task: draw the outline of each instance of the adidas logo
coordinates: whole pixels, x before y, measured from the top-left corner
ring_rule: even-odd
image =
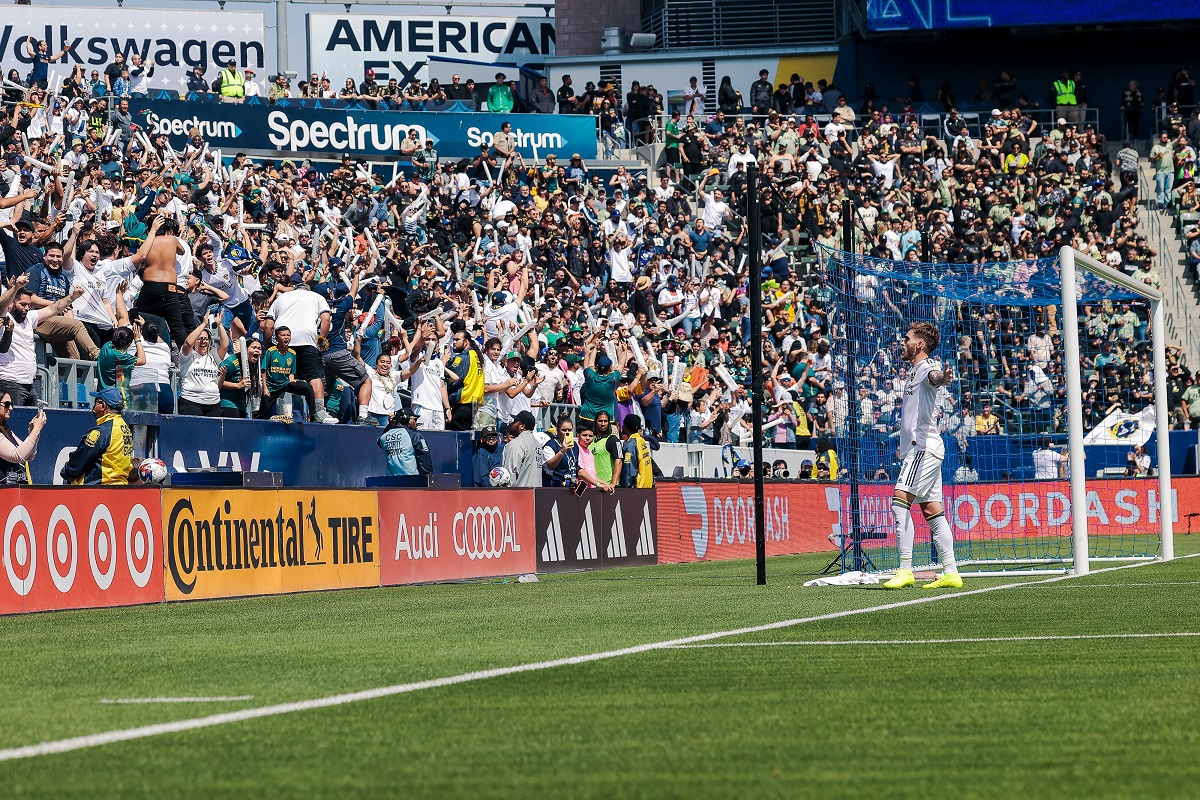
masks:
[[[610,558],[622,558],[627,557],[627,549],[622,516],[619,500],[616,505],[615,518],[610,531],[610,538],[606,553]]]
[[[618,501],[615,511],[615,518],[610,531],[610,538],[606,553],[611,558],[626,558],[628,554],[620,502]],[[643,510],[642,519],[639,525],[639,535],[635,550],[635,555],[644,556],[655,554],[652,524],[651,525],[648,503],[643,503]]]
[[[637,545],[635,549],[635,554],[640,556],[655,555],[655,550],[652,525],[650,518],[649,507],[649,503],[643,503],[643,512],[642,519],[639,529],[639,537]]]
[[[557,502],[554,502],[551,509],[551,518],[546,530],[546,543],[541,551],[542,562],[562,562],[567,560],[563,540],[561,520]],[[576,549],[575,556],[576,560],[596,560],[598,556],[595,531],[591,505],[589,502],[584,508],[584,523],[580,535],[580,542]]]

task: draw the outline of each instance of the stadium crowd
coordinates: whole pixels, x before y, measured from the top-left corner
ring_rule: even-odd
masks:
[[[33,403],[38,342],[50,343],[59,357],[98,360],[98,388],[118,387],[130,401],[169,413],[286,418],[293,403],[315,422],[386,425],[401,408],[418,429],[498,430],[531,416],[542,430],[590,430],[607,449],[632,416],[652,440],[749,445],[749,337],[764,337],[771,446],[807,449],[818,438],[846,435],[851,407],[875,430],[894,429],[901,381],[897,339],[926,298],[898,279],[855,276],[856,299],[880,311],[880,325],[851,332],[839,317],[848,289],[834,286],[829,253],[846,249],[885,260],[966,265],[998,282],[1022,273],[1067,244],[1157,287],[1156,254],[1139,232],[1137,153],[1126,145],[1114,160],[1099,133],[1064,118],[1043,131],[1017,108],[995,108],[976,139],[952,109],[939,131],[923,130],[914,113],[870,102],[854,111],[842,95],[824,126],[806,108],[757,118],[724,112],[671,115],[663,163],[648,174],[597,168],[579,153],[550,155],[532,164],[517,151],[506,119],[473,159],[443,160],[430,140],[405,142],[398,171],[380,175],[348,153],[328,172],[286,157],[258,161],[212,151],[196,128],[183,143],[140,130],[124,101],[87,107],[81,98],[51,97],[34,80],[0,118],[0,235],[10,311],[0,349],[0,386],[19,404]],[[943,416],[947,432],[960,436],[1065,430],[1059,322],[1052,307],[945,307],[934,308],[954,331],[942,351],[963,377]],[[1086,415],[1091,426],[1116,407],[1136,412],[1151,399],[1146,310],[1141,304],[1103,302],[1088,306],[1081,320],[1088,345]],[[747,164],[759,167],[765,319],[748,314]],[[1200,425],[1200,390],[1172,348],[1170,385],[1176,425]],[[169,250],[173,282],[144,275]],[[841,213],[847,199],[854,208],[853,241],[844,241]],[[842,379],[854,371],[859,398],[852,403]],[[1191,149],[1186,128],[1171,135]]]

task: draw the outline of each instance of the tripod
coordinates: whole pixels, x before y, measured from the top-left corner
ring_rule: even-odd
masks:
[[[831,562],[825,567],[821,574],[829,574],[836,567],[840,570],[845,560],[848,551],[851,555],[852,561],[856,568],[865,568],[873,571],[878,569],[870,557],[863,549],[862,542],[868,540],[882,540],[887,538],[887,532],[878,528],[867,529],[864,535],[841,536],[841,549]]]

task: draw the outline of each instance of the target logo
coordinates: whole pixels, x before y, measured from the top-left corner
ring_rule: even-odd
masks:
[[[2,548],[4,577],[0,582],[0,613],[121,605],[161,601],[163,596],[159,535],[154,521],[161,507],[157,491],[115,490],[74,490],[65,496],[62,491],[21,489],[4,520]]]

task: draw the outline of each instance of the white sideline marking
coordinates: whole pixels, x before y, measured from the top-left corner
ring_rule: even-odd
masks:
[[[163,697],[104,699],[97,701],[102,704],[152,704],[175,703],[199,703],[222,702],[232,702],[252,700],[254,695],[243,695],[241,696],[194,697]]]
[[[814,616],[691,636],[588,654],[498,668],[306,700],[221,713],[203,717],[142,726],[87,735],[0,750],[0,762],[65,752],[285,714],[332,707],[435,688],[439,688],[512,675],[594,662],[735,636],[757,633],[864,614],[913,606],[1020,587],[1031,582],[999,584],[972,590],[922,595],[912,599],[863,608],[838,611]],[[1094,570],[1091,574],[1138,568],[1162,562],[1141,562]],[[1033,583],[1054,583],[1076,577],[1069,574],[1043,579]],[[1196,553],[1179,557],[1186,558],[1200,555]]]
[[[779,646],[898,645],[920,645],[974,643],[1031,642],[1070,640],[1126,639],[1143,639],[1177,637],[1200,637],[1200,632],[1169,632],[1165,633],[1139,633],[1079,635],[1040,635],[1005,637],[985,637],[911,640],[838,640],[814,641],[745,642],[678,645],[671,649],[688,649]]]
[[[1088,584],[1042,587],[1035,585],[1025,584],[1026,588],[1082,589],[1107,588],[1122,588],[1129,587],[1138,588],[1164,586],[1173,586],[1200,585],[1200,581],[1178,581],[1176,582],[1164,582],[1158,583],[1154,582],[1144,583]]]

